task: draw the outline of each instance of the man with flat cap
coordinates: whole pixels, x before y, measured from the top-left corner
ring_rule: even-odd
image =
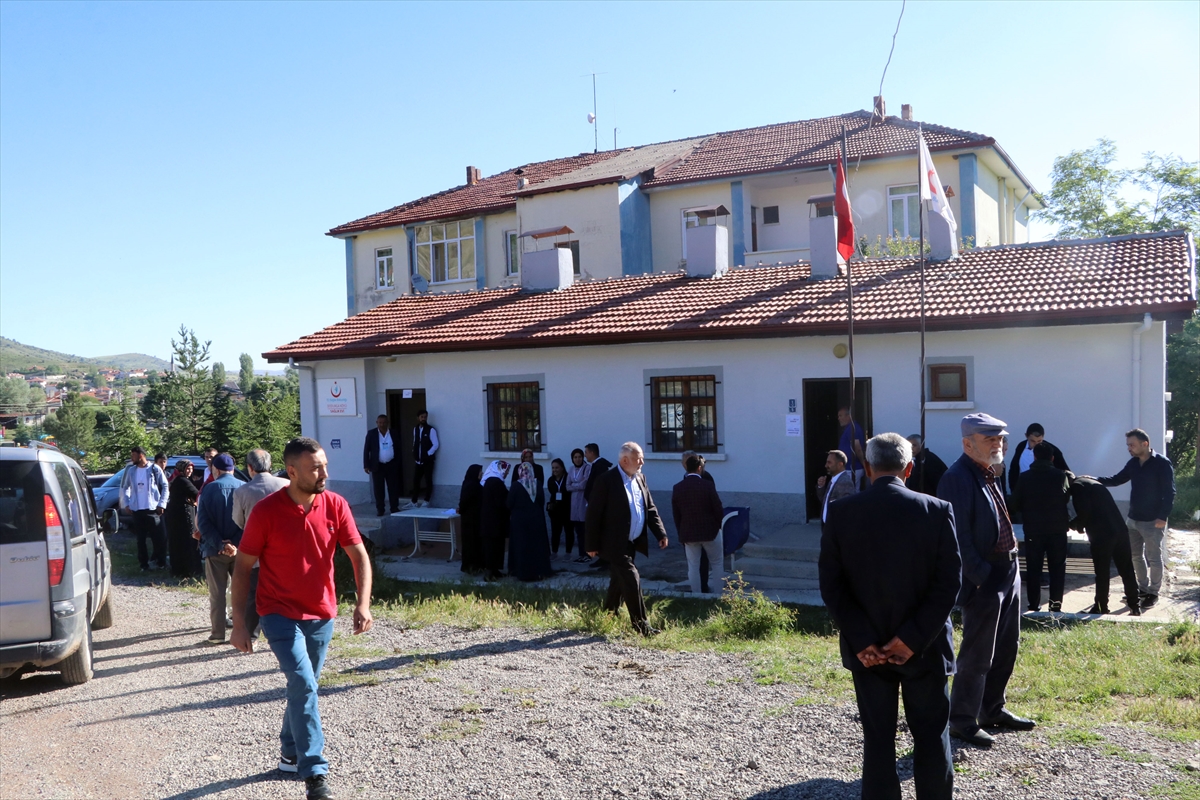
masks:
[[[950,735],[979,747],[990,747],[995,738],[982,728],[993,727],[1026,730],[1034,728],[1034,721],[1015,715],[1005,707],[1005,691],[1017,657],[1021,612],[1019,564],[1013,527],[998,478],[1004,462],[1002,437],[1007,435],[1004,422],[982,412],[965,416],[961,422],[963,455],[950,466],[938,485],[938,497],[952,504],[962,564],[962,585],[957,602],[962,612],[963,629],[950,705]]]

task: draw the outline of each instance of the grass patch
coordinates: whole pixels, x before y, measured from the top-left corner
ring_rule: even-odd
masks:
[[[1075,745],[1094,746],[1106,741],[1103,736],[1088,730],[1069,728],[1068,729],[1053,731],[1047,738],[1052,745],[1059,746]]]
[[[1168,798],[1170,800],[1200,800],[1200,780],[1193,778],[1185,778],[1168,784],[1155,785],[1150,792],[1152,797]]]
[[[654,698],[643,696],[631,696],[627,697],[623,697],[604,702],[604,706],[621,709],[628,709],[640,704],[650,705],[654,705],[658,702]]]
[[[370,640],[360,640],[361,637],[351,637],[338,633],[334,633],[328,651],[328,658],[362,659],[377,658],[392,655],[395,651],[379,646],[370,644]]]
[[[427,739],[435,741],[452,741],[461,739],[480,733],[483,728],[483,721],[477,717],[472,716],[465,720],[445,720],[441,722],[436,730],[426,735]]]
[[[324,671],[317,683],[322,688],[329,688],[350,685],[363,685],[372,686],[380,683],[380,677],[373,671],[362,672],[355,670],[345,670],[336,672]]]

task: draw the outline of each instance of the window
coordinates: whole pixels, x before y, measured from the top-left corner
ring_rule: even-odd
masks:
[[[570,249],[572,255],[573,269],[574,275],[580,275],[580,249],[578,241],[570,241],[570,242],[557,243],[556,247]]]
[[[700,452],[717,452],[718,446],[717,436],[716,379],[715,375],[656,377],[651,379],[651,402],[653,447],[656,452],[680,452],[691,449]]]
[[[439,283],[474,279],[476,270],[475,255],[474,224],[473,220],[417,226],[416,231],[416,262],[417,272],[431,283]]]
[[[915,238],[919,237],[920,211],[920,206],[917,184],[888,187],[889,209],[889,227],[890,235],[897,238]]]
[[[780,220],[779,215],[779,206],[768,206],[763,208],[763,224],[778,224]]]
[[[393,251],[390,247],[375,250],[376,262],[376,289],[389,289],[394,288],[394,269]]]
[[[968,400],[967,381],[967,369],[965,364],[939,364],[929,366],[930,386],[930,400],[937,402],[956,402]]]
[[[520,243],[518,231],[505,231],[506,253],[506,274],[509,276],[514,276],[519,274],[520,264]]]
[[[541,451],[540,386],[538,381],[507,383],[488,383],[487,388],[489,426],[489,449],[498,452],[514,452],[529,448],[535,451]]]

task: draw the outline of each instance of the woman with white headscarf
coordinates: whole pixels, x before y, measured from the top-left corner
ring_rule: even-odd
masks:
[[[483,564],[485,579],[493,580],[503,576],[506,540],[509,534],[508,488],[505,482],[510,466],[507,461],[497,460],[488,465],[479,481],[482,488],[479,531],[483,547],[484,560]]]
[[[545,496],[543,487],[538,481],[532,464],[524,462],[517,465],[516,472],[508,497],[508,507],[510,515],[509,575],[524,581],[540,580],[551,575],[549,543],[545,515]]]

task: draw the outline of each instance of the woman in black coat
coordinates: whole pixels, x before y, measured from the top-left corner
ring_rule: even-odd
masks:
[[[190,479],[194,467],[189,460],[180,459],[176,465],[176,474],[169,487],[168,502],[164,515],[168,544],[168,553],[172,574],[177,577],[191,577],[203,574],[198,545],[192,534],[197,530],[196,515],[196,505],[199,492]]]
[[[556,458],[551,462],[552,474],[546,485],[547,510],[551,525],[551,554],[557,557],[563,533],[565,532],[567,558],[571,555],[574,544],[574,528],[571,522],[571,493],[566,489],[567,475],[565,465],[561,459]]]
[[[509,574],[523,581],[534,581],[547,577],[551,574],[549,545],[544,511],[545,494],[530,463],[522,463],[517,465],[517,471],[508,495],[508,508],[510,512],[510,523]]]
[[[480,534],[483,550],[485,579],[492,580],[503,576],[506,540],[509,534],[508,486],[504,483],[510,468],[508,462],[502,460],[492,462],[485,470],[480,481],[481,487]]]
[[[471,574],[482,573],[485,567],[484,550],[480,532],[481,512],[483,488],[481,484],[482,465],[474,464],[468,467],[461,487],[457,510],[461,519],[461,524],[462,571]]]

